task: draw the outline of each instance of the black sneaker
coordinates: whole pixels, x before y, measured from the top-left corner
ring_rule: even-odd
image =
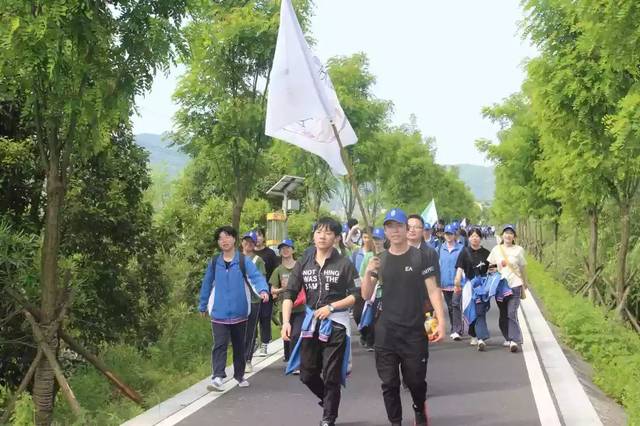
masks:
[[[335,426],[335,424],[336,423],[324,420],[319,423],[320,426]]]
[[[421,411],[414,404],[413,407],[415,416],[415,420],[414,425],[417,426],[428,426],[428,422],[426,412],[426,403],[425,403],[424,407]]]

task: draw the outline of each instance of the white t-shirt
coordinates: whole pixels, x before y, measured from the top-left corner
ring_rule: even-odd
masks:
[[[523,285],[522,274],[521,272],[523,267],[527,264],[524,250],[521,246],[515,245],[508,247],[504,245],[496,245],[490,253],[488,260],[490,264],[496,264],[498,271],[507,281],[510,288],[518,287]],[[508,267],[501,250],[503,249],[511,266],[518,270],[514,272],[512,268]]]

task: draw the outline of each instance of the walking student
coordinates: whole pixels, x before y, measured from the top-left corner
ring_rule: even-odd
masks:
[[[467,280],[471,280],[478,276],[483,277],[487,275],[489,262],[488,257],[490,253],[488,249],[481,246],[482,236],[482,232],[480,228],[472,227],[468,233],[469,246],[464,249],[458,258],[456,266],[457,270],[455,280],[455,287],[460,287],[463,275]],[[486,341],[490,336],[486,321],[486,314],[490,307],[490,301],[474,301],[476,308],[476,320],[469,325],[469,333],[472,338],[470,344],[477,345],[479,351],[484,351],[486,346]]]
[[[372,232],[371,228],[363,230],[362,235],[362,246],[353,252],[351,259],[354,264],[356,271],[359,271],[363,261],[367,254],[374,252],[374,243],[371,236]],[[358,326],[360,323],[365,301],[359,297],[352,308],[353,314],[353,319]],[[361,346],[365,346],[365,337],[361,332],[360,339]]]
[[[247,321],[247,325],[245,333],[245,357],[246,361],[245,368],[245,372],[249,373],[253,372],[252,360],[254,355],[254,351],[256,347],[257,329],[261,310],[271,302],[264,302],[254,295],[251,299],[251,310]],[[257,239],[257,234],[254,230],[244,234],[241,241],[242,252],[244,256],[254,263],[259,272],[266,278],[265,264],[261,257],[257,256],[254,251]]]
[[[440,242],[433,234],[433,229],[431,224],[425,222],[424,226],[423,235],[423,239],[428,246],[429,244],[429,246],[437,251],[439,247],[440,243]]]
[[[282,304],[282,294],[288,287],[288,281],[296,262],[293,256],[295,250],[293,241],[289,239],[285,239],[277,246],[280,253],[281,263],[274,271],[270,280],[272,297],[276,303]],[[297,306],[293,307],[290,319],[292,326],[291,337],[291,341],[284,341],[284,361],[288,362],[292,348],[295,346],[299,338],[303,319],[304,319],[305,309],[304,303]]]
[[[502,277],[506,279],[509,286],[513,293],[497,303],[500,312],[499,321],[499,327],[505,339],[503,346],[508,347],[511,352],[517,352],[523,342],[517,314],[520,303],[520,299],[525,297],[528,286],[528,279],[526,271],[526,261],[524,248],[515,244],[516,230],[514,225],[508,224],[502,228],[502,242],[493,248],[488,258],[489,263],[496,266]]]
[[[384,229],[376,226],[372,231],[373,251],[367,252],[358,271],[362,278],[365,274],[367,266],[373,257],[383,252],[385,240]],[[366,348],[368,352],[374,352],[375,332],[375,327],[376,317],[375,315],[370,325],[360,329],[360,333],[361,337],[360,342],[362,346]],[[372,306],[373,312],[377,312],[379,305],[379,300],[380,294],[372,294],[368,300],[373,302]],[[366,300],[362,299],[364,304]]]
[[[268,345],[272,337],[271,326],[273,311],[273,300],[271,297],[269,302],[261,305],[258,319],[260,334],[261,344],[256,353],[257,357],[266,357]],[[266,278],[268,283],[273,272],[279,263],[278,257],[274,251],[265,245],[265,229],[259,228],[255,230],[256,238],[256,244],[254,250],[255,254],[259,256],[264,261]]]
[[[459,282],[456,286],[455,280],[457,259],[465,246],[457,242],[455,228],[451,223],[445,226],[444,233],[445,241],[440,247],[438,252],[440,269],[441,284],[448,310],[451,330],[450,338],[456,341],[460,341],[463,333],[462,314],[462,289]]]
[[[424,328],[424,309],[427,293],[439,318],[444,316],[442,294],[436,278],[439,272],[438,259],[433,251],[420,250],[410,246],[407,238],[408,222],[406,214],[401,209],[391,209],[387,214],[384,221],[385,234],[390,243],[389,249],[369,262],[362,282],[362,297],[366,299],[370,298],[379,277],[382,284],[381,308],[376,325],[375,348],[375,360],[377,372],[382,382],[383,398],[388,418],[392,425],[399,426],[402,421],[402,410],[400,394],[400,372],[411,394],[416,425],[425,426],[428,422],[426,399],[427,384],[426,379],[429,341]],[[433,341],[440,341],[445,333],[444,323],[440,322]]]
[[[359,277],[351,261],[337,252],[334,245],[341,231],[340,223],[331,218],[320,218],[314,233],[315,248],[309,256],[296,263],[289,277],[287,288],[283,294],[283,322],[281,334],[284,341],[290,340],[292,336],[291,316],[293,303],[303,288],[306,294],[306,308],[305,322],[309,328],[303,327],[299,344],[300,358],[300,380],[319,398],[323,411],[321,426],[334,426],[337,418],[341,395],[340,385],[345,379],[346,371],[345,367],[350,351],[350,319],[348,311],[358,298]]]
[[[236,248],[237,232],[232,226],[222,226],[215,231],[214,237],[221,252],[209,262],[202,282],[199,299],[199,311],[203,317],[209,316],[211,320],[213,340],[212,357],[212,381],[206,388],[211,391],[221,391],[225,374],[228,344],[231,340],[233,352],[234,377],[241,387],[249,387],[249,382],[244,379],[245,369],[245,337],[247,322],[251,309],[251,298],[254,293],[264,304],[269,300],[268,287],[265,279],[252,261],[243,255]]]

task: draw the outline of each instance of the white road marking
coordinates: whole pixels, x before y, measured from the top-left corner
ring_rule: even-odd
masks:
[[[534,347],[532,338],[521,308],[518,312],[520,326],[522,331],[524,344],[522,346],[522,350],[534,398],[540,421],[542,426],[557,426],[561,425],[549,388],[543,373],[541,365]]]
[[[155,406],[136,417],[122,424],[122,426],[149,426],[153,425],[164,426],[173,426],[237,386],[237,382],[233,378],[233,366],[228,366],[226,370],[227,376],[232,378],[224,381],[223,392],[210,392],[205,388],[212,378],[208,377],[173,397]],[[262,359],[254,357],[254,369],[252,373],[247,373],[244,377],[248,379],[270,365],[282,359],[283,353],[283,341],[279,339],[270,343],[268,350],[271,355]]]
[[[601,426],[602,422],[576,375],[574,370],[567,359],[554,336],[548,324],[530,293],[528,293],[528,297],[521,302],[521,310],[526,318],[526,324],[522,320],[521,325],[528,326],[532,340],[536,345],[538,354],[548,378],[559,409],[563,424],[585,426],[590,425]],[[531,379],[531,372],[530,377],[533,388],[534,382],[539,383],[539,378]],[[546,410],[549,401],[541,401]],[[531,362],[527,362],[528,371]],[[539,413],[542,421],[543,413]],[[538,406],[538,397],[535,402]]]

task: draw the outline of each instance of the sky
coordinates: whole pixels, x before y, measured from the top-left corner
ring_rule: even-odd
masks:
[[[436,161],[441,164],[488,164],[474,146],[475,139],[484,138],[495,139],[498,126],[483,118],[481,112],[482,107],[491,105],[518,91],[525,76],[524,65],[526,59],[536,56],[536,49],[522,39],[518,26],[524,15],[517,1],[495,0],[393,0],[315,0],[315,15],[312,22],[312,36],[316,40],[315,53],[324,62],[332,56],[365,52],[370,60],[370,71],[377,79],[373,92],[376,97],[392,101],[394,105],[392,124],[406,124],[413,113],[417,118],[417,123],[424,136],[436,137]],[[137,99],[138,116],[133,119],[134,133],[161,133],[171,130],[173,115],[177,108],[171,98],[178,77],[185,69],[177,66],[167,75],[156,75],[151,93]]]

